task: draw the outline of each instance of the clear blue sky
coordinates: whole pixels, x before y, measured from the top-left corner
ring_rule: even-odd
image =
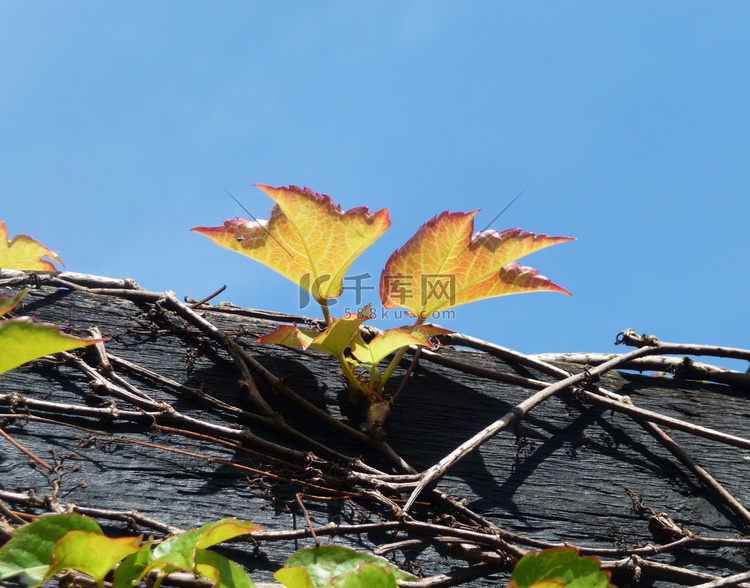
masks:
[[[750,268],[750,3],[744,2],[220,2],[1,2],[0,6],[0,215],[12,234],[27,233],[59,252],[68,270],[135,280],[147,288],[200,298],[227,284],[223,299],[248,307],[297,312],[299,293],[293,285],[250,259],[217,247],[189,228],[216,225],[244,213],[225,193],[229,189],[259,218],[267,218],[272,202],[252,184],[308,186],[347,207],[389,208],[393,226],[352,268],[378,276],[386,258],[436,212],[480,210],[477,229],[483,228],[521,190],[524,194],[493,226],[579,238],[522,259],[573,293],[573,297],[549,293],[511,296],[458,307],[456,319],[443,325],[527,353],[555,351],[613,351],[615,335],[628,326],[668,341],[750,346]],[[743,371],[747,364],[724,362]]]

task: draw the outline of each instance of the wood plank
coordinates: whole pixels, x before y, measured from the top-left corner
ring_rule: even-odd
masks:
[[[563,542],[590,548],[630,547],[666,541],[648,530],[648,517],[635,512],[627,487],[655,512],[664,512],[699,535],[727,538],[746,531],[739,520],[630,417],[556,396],[534,409],[516,430],[502,433],[460,462],[437,487],[504,530],[537,540]],[[152,430],[145,424],[47,414],[49,418],[108,433],[100,436],[46,422],[7,420],[3,430],[43,459],[60,464],[58,500],[83,506],[140,512],[176,527],[189,528],[229,515],[253,520],[268,529],[293,529],[307,526],[293,498],[299,487],[276,482],[264,483],[229,466],[124,441],[124,437],[209,456],[292,477],[297,473],[261,457],[253,457],[206,440]],[[19,312],[83,333],[95,325],[109,338],[108,352],[188,386],[200,388],[234,407],[253,410],[238,388],[238,370],[225,351],[170,312],[120,298],[44,287],[31,291]],[[417,470],[425,469],[529,395],[531,391],[421,360],[393,407],[387,428],[389,444]],[[203,316],[236,339],[242,347],[304,398],[355,427],[361,426],[361,407],[351,402],[335,363],[282,348],[255,344],[254,339],[276,327],[268,321],[204,310]],[[730,387],[611,372],[603,382],[612,391],[629,396],[637,405],[737,435],[747,435],[748,395]],[[53,361],[40,360],[0,376],[0,395],[16,393],[33,399],[97,407],[112,400],[96,394],[80,371]],[[672,437],[743,503],[750,503],[749,452],[677,432]],[[305,451],[310,448],[270,428],[246,422],[195,399],[117,369],[119,373],[145,393],[187,415],[216,424],[245,425],[266,440]],[[290,425],[344,454],[359,455],[372,466],[386,471],[390,465],[376,452],[336,432],[274,394],[267,383],[255,377],[262,394]],[[52,493],[55,477],[28,465],[28,459],[4,441],[0,446],[0,490],[9,491],[32,489],[40,496]],[[655,560],[722,576],[746,570],[748,551],[696,549],[658,556]],[[361,497],[350,500],[303,500],[314,523],[378,521],[389,515],[378,505]],[[296,547],[310,544],[310,539],[296,542],[264,542],[257,553],[245,547],[229,547],[227,553],[251,569],[254,578],[266,581]],[[465,561],[448,550],[425,545],[394,553],[396,562],[429,575],[467,566]],[[527,377],[545,379],[542,374],[472,351],[442,348],[440,354],[464,362]],[[334,539],[364,549],[406,538],[407,534],[376,533]],[[442,514],[433,506],[418,506],[413,516],[429,522]],[[496,586],[510,577],[504,572],[471,582],[475,586]],[[9,412],[7,396],[1,411]],[[132,409],[118,399],[118,408]]]

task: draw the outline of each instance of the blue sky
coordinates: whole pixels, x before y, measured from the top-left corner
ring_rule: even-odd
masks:
[[[59,252],[68,270],[135,280],[147,288],[200,298],[227,284],[221,299],[250,307],[297,313],[300,296],[292,284],[249,258],[218,248],[189,228],[216,225],[245,213],[225,194],[228,189],[259,218],[267,218],[272,202],[252,184],[307,186],[328,195],[345,207],[389,208],[392,227],[354,266],[351,273],[379,275],[386,258],[435,213],[480,209],[478,231],[523,189],[524,194],[493,226],[578,238],[522,259],[573,293],[572,297],[547,292],[505,297],[456,308],[456,318],[443,326],[528,353],[555,351],[613,351],[616,333],[630,327],[668,341],[748,347],[750,272],[747,259],[750,248],[750,4],[743,2],[268,2],[4,2],[0,6],[0,214],[11,234],[26,233]],[[743,370],[747,363],[721,362]]]

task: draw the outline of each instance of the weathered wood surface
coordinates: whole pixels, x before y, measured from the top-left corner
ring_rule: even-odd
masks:
[[[736,518],[640,427],[626,416],[554,397],[532,411],[516,431],[501,434],[461,461],[437,486],[505,530],[536,539],[600,548],[663,542],[649,530],[647,517],[634,511],[626,486],[656,512],[664,512],[699,535],[726,538],[748,532]],[[151,430],[146,424],[114,422],[50,414],[49,418],[112,434],[96,435],[47,422],[5,421],[4,431],[47,462],[62,464],[58,501],[84,506],[139,512],[176,527],[189,528],[226,516],[250,519],[268,529],[305,528],[306,523],[294,501],[296,489],[277,484],[266,485],[230,467],[121,440],[126,437],[261,468],[268,462],[203,440]],[[107,351],[191,387],[200,387],[229,404],[252,411],[237,387],[237,369],[226,353],[197,332],[187,333],[181,321],[170,315],[123,299],[44,287],[31,292],[19,312],[82,333],[96,325],[109,340]],[[417,470],[425,469],[529,395],[529,390],[467,374],[421,360],[394,406],[387,428],[389,444]],[[603,385],[630,398],[638,405],[737,435],[747,435],[750,403],[746,393],[728,387],[628,374],[608,374]],[[313,358],[287,349],[256,344],[254,338],[275,328],[271,322],[206,310],[203,315],[234,338],[257,359],[303,397],[358,427],[360,411],[350,400],[334,362]],[[54,402],[97,406],[110,400],[93,393],[86,378],[69,366],[42,359],[0,376],[0,396],[12,393]],[[673,438],[740,501],[750,505],[750,451],[729,447],[674,431]],[[274,396],[262,378],[255,379],[263,395],[291,425],[345,454],[363,455],[368,464],[388,470],[382,458]],[[29,459],[5,441],[0,441],[0,490],[34,490],[39,496],[51,493],[53,476],[29,465]],[[659,561],[723,576],[750,568],[748,550],[725,548],[717,551],[696,549],[658,556]],[[378,521],[377,510],[365,501],[303,499],[314,523]],[[293,550],[289,543],[263,543],[255,554],[245,546],[226,548],[225,553],[249,567],[254,579],[268,581]],[[117,370],[141,390],[187,414],[218,424],[239,421],[194,399]],[[441,548],[421,547],[395,553],[395,562],[430,575],[467,565]],[[525,376],[544,377],[480,353],[442,348],[439,353],[467,362]],[[366,549],[403,538],[384,533],[334,540]],[[259,436],[304,450],[303,446],[255,424],[245,423]],[[471,583],[476,586],[504,585],[510,574],[500,573]],[[429,521],[439,513],[416,510],[416,517]],[[0,409],[6,415],[11,409],[6,401]]]

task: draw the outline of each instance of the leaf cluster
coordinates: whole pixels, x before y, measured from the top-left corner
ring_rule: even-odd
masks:
[[[34,359],[55,353],[91,345],[102,340],[98,339],[81,339],[61,332],[59,328],[53,325],[35,323],[30,317],[19,317],[12,319],[0,320],[0,374],[10,370]],[[57,252],[50,250],[27,235],[17,235],[8,241],[8,232],[4,222],[0,221],[0,267],[6,269],[18,269],[44,271],[55,271],[54,264],[42,258],[48,257],[62,264]],[[22,290],[12,297],[0,297],[0,317],[4,317],[18,305],[28,293],[28,290]]]
[[[380,297],[385,309],[400,307],[416,319],[414,324],[380,333],[371,338],[364,337],[361,325],[376,316],[371,305],[339,318],[330,315],[328,301],[342,294],[344,277],[356,258],[384,234],[390,225],[388,209],[371,212],[365,207],[358,207],[345,212],[327,196],[294,186],[274,188],[258,185],[275,202],[268,221],[228,220],[220,227],[196,227],[191,230],[209,237],[214,243],[252,258],[270,267],[308,292],[320,304],[327,325],[323,333],[294,325],[283,327],[257,341],[311,349],[329,353],[337,358],[353,398],[364,398],[374,403],[385,403],[384,387],[409,346],[436,347],[430,337],[451,332],[446,329],[425,323],[427,319],[455,306],[492,297],[536,291],[568,292],[532,268],[519,265],[516,260],[537,250],[573,239],[533,234],[516,229],[473,233],[475,211],[467,213],[445,211],[426,222],[409,241],[391,255],[380,275]],[[395,352],[394,357],[383,372],[377,366]]]
[[[227,558],[209,549],[216,544],[260,530],[253,522],[228,518],[219,520],[168,538],[155,546],[153,536],[144,541],[143,536],[114,538],[108,537],[93,519],[76,513],[44,515],[14,531],[10,539],[0,550],[0,580],[19,576],[24,583],[35,588],[62,572],[73,571],[89,576],[102,588],[107,578],[113,588],[131,588],[147,577],[150,584],[157,588],[168,575],[175,572],[186,572],[209,578],[217,588],[253,588],[255,584],[244,569]],[[273,576],[286,588],[396,588],[398,582],[411,582],[419,579],[399,569],[383,558],[342,546],[324,545],[297,550]],[[574,548],[560,548],[529,554],[519,561],[507,588],[611,588],[609,573],[600,571],[598,559],[590,557],[580,557]]]

